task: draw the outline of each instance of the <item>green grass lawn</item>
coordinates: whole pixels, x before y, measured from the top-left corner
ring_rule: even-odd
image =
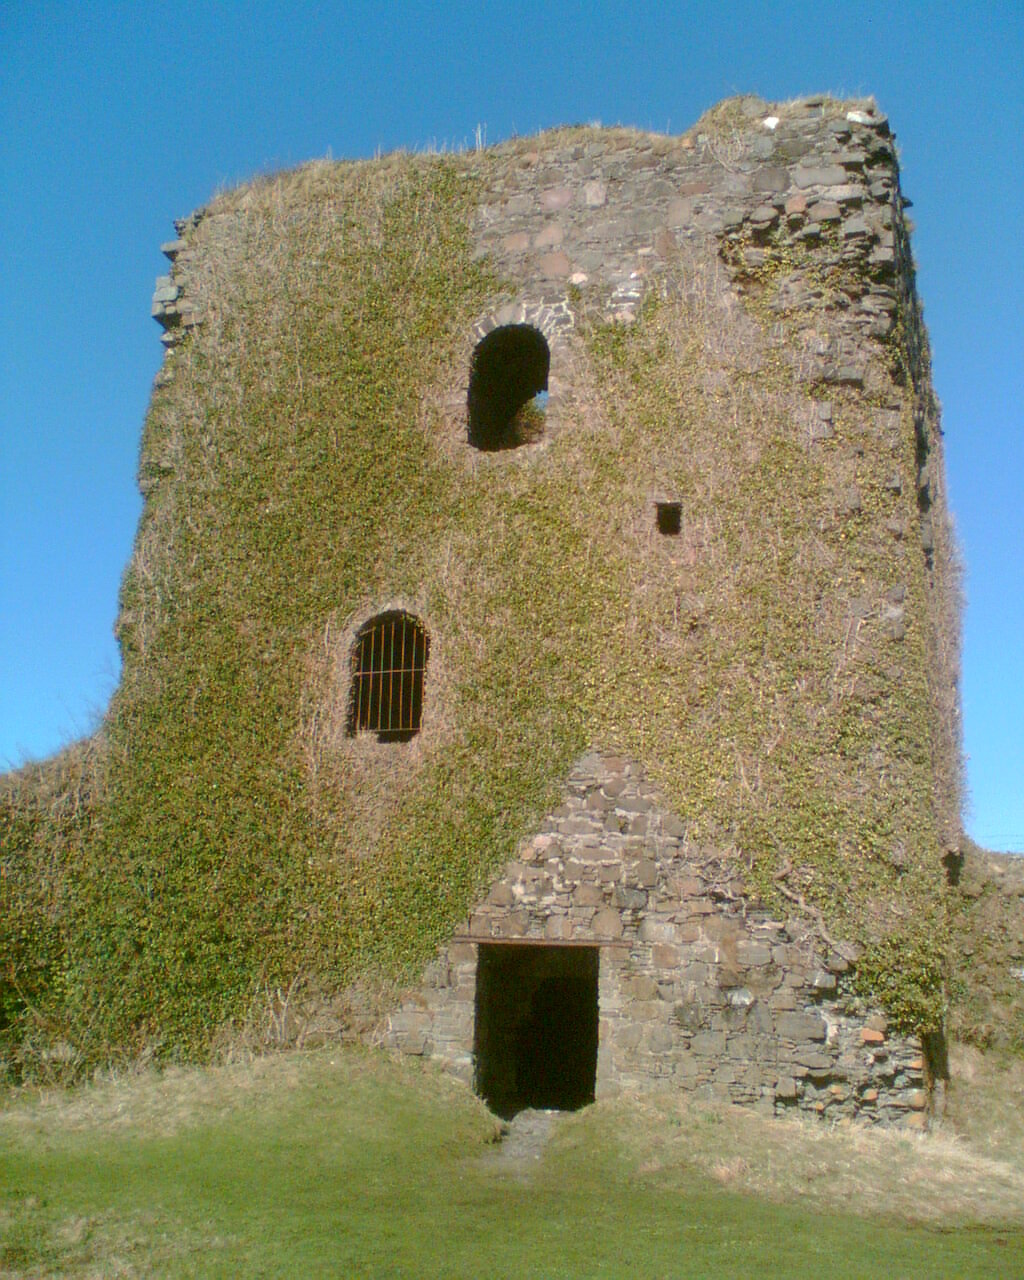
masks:
[[[97,1276],[556,1277],[1001,1277],[1024,1276],[1024,1204],[1016,1220],[975,1224],[955,1212],[918,1222],[854,1214],[842,1206],[852,1150],[809,1131],[750,1117],[602,1104],[561,1121],[542,1158],[523,1165],[499,1159],[494,1121],[468,1092],[444,1077],[364,1051],[336,1050],[269,1059],[249,1066],[143,1076],[33,1100],[14,1097],[0,1114],[0,1274],[7,1276]],[[807,1194],[796,1195],[782,1177],[760,1195],[722,1184],[738,1166],[727,1154],[747,1133],[747,1166],[764,1169],[774,1161],[810,1170]],[[943,1154],[919,1145],[922,1200],[932,1194],[925,1169]],[[915,1169],[889,1163],[903,1185]],[[716,1176],[708,1162],[717,1148],[725,1158]]]

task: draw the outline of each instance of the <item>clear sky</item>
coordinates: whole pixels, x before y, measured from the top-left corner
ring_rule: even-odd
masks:
[[[775,100],[815,92],[876,96],[899,137],[905,193],[912,199],[919,284],[932,341],[935,385],[944,407],[949,492],[966,565],[963,699],[968,780],[967,831],[988,847],[1024,851],[1024,438],[1021,407],[1024,378],[1024,7],[1014,0],[754,3],[618,3],[521,0],[517,3],[216,3],[159,5],[2,0],[0,15],[0,767],[43,755],[96,726],[117,680],[119,660],[112,634],[118,590],[141,506],[135,479],[140,428],[162,349],[149,310],[154,277],[167,269],[157,246],[173,237],[172,222],[244,178],[318,157],[357,158],[396,148],[456,148],[472,141],[478,125],[490,142],[556,125],[596,121],[680,133],[720,98],[744,91]]]

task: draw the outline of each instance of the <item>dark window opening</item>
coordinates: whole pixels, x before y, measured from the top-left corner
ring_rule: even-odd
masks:
[[[676,536],[681,533],[681,503],[676,501],[658,500],[656,504],[656,521],[658,532],[663,535]]]
[[[350,736],[362,731],[375,732],[380,742],[406,742],[420,730],[422,709],[424,672],[430,647],[427,634],[417,620],[401,612],[389,612],[374,618],[359,630],[352,654],[352,682],[350,698],[348,731]]]
[[[598,1042],[598,948],[587,946],[480,944],[478,954],[475,1021],[476,1090],[492,1110],[506,1120],[525,1109],[575,1110],[594,1101]]]
[[[469,423],[468,436],[470,445],[485,451],[511,449],[539,438],[543,433],[550,361],[549,347],[542,333],[531,325],[515,324],[500,327],[487,334],[476,347],[471,368],[468,396]]]

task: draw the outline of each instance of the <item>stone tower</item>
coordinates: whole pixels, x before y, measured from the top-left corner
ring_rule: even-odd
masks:
[[[146,504],[120,607],[124,676],[96,749],[100,779],[61,835],[76,895],[56,937],[65,994],[35,990],[74,1043],[159,1044],[202,1051],[225,1023],[309,1038],[368,1023],[368,993],[398,990],[376,1031],[396,1048],[445,1060],[505,1115],[529,1105],[573,1106],[623,1087],[672,1086],[759,1106],[922,1122],[941,1056],[945,859],[958,832],[955,640],[939,431],[891,132],[872,101],[723,102],[682,137],[572,127],[469,154],[315,164],[229,192],[181,223],[153,302],[168,350],[147,417],[139,474]]]

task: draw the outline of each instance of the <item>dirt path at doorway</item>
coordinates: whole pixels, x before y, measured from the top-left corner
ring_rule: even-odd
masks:
[[[504,1135],[500,1143],[487,1156],[488,1163],[508,1172],[524,1178],[529,1176],[532,1169],[541,1158],[545,1147],[556,1127],[562,1112],[551,1110],[527,1109],[520,1112],[503,1126]]]

